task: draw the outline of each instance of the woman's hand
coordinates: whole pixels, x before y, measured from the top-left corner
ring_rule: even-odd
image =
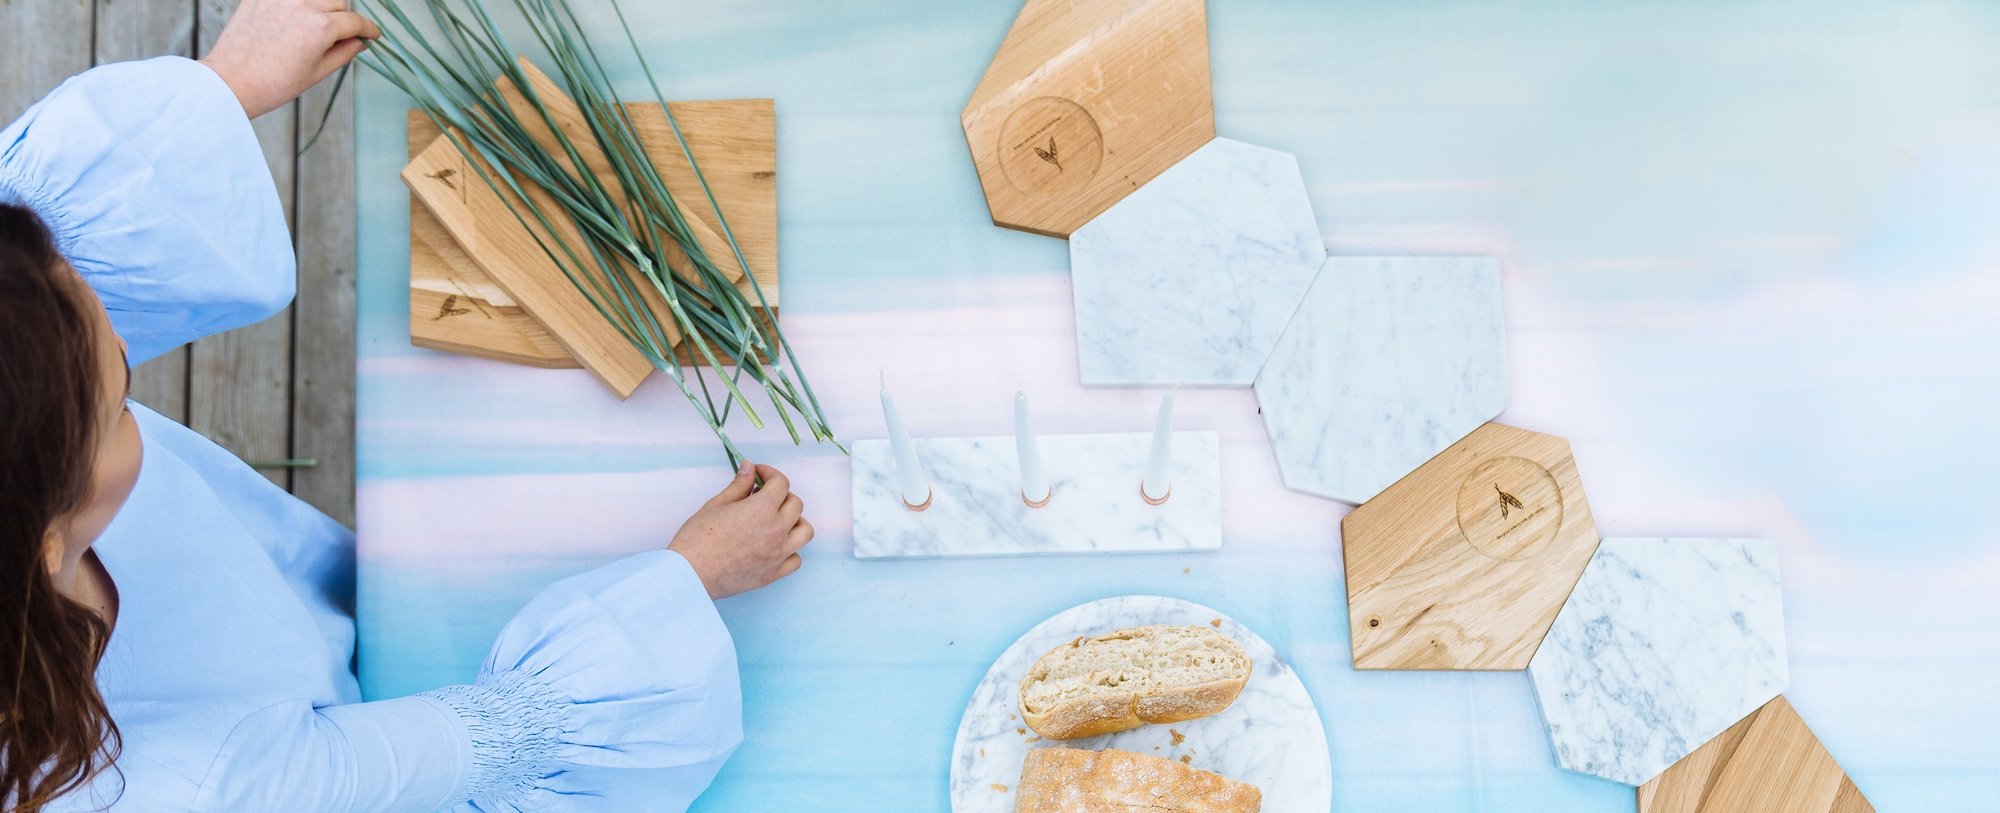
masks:
[[[283,106],[335,71],[349,63],[365,46],[365,41],[380,36],[379,27],[360,15],[346,10],[345,0],[242,0],[225,26],[214,47],[201,61],[224,80],[252,119]]]
[[[719,599],[762,587],[799,569],[803,561],[797,551],[813,538],[813,526],[802,518],[803,501],[789,491],[789,479],[773,467],[745,462],[731,482],[684,523],[668,547],[688,560],[712,599]],[[762,487],[753,487],[758,477],[763,479]]]

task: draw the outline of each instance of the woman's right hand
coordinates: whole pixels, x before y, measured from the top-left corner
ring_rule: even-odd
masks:
[[[378,26],[360,15],[346,10],[345,0],[241,0],[209,53],[200,60],[224,80],[252,119],[283,106],[335,71],[349,63],[365,46],[367,41],[381,36]]]
[[[789,479],[775,468],[744,461],[735,478],[684,523],[668,547],[688,560],[712,599],[718,599],[760,588],[796,571],[803,563],[798,551],[814,536],[813,526],[802,517],[803,501],[789,490]]]

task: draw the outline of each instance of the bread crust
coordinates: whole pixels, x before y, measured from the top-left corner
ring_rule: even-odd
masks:
[[[1054,747],[1030,750],[1016,788],[1015,813],[1128,813],[1137,809],[1165,813],[1260,813],[1262,792],[1255,786],[1160,757],[1111,749],[1096,751]]]
[[[1215,714],[1230,706],[1247,684],[1253,668],[1250,658],[1237,643],[1223,635],[1222,639],[1235,647],[1243,665],[1242,674],[1233,678],[1180,687],[1105,693],[1059,702],[1042,709],[1029,709],[1026,696],[1045,662],[1069,649],[1103,641],[1123,639],[1144,628],[1117,631],[1059,646],[1042,656],[1021,682],[1022,718],[1041,737],[1056,740],[1068,740],[1130,730],[1146,724],[1181,722]]]

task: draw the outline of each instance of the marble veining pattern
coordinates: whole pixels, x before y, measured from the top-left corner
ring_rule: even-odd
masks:
[[[1069,239],[1081,378],[1085,385],[1250,385],[1327,255],[1295,159],[1289,154],[1218,137],[1074,232]]]
[[[1061,746],[1097,750],[1112,748],[1176,759],[1187,755],[1190,765],[1260,787],[1265,811],[1326,811],[1332,806],[1331,765],[1326,736],[1313,700],[1289,664],[1260,636],[1227,616],[1202,605],[1167,597],[1135,595],[1098,600],[1066,610],[1037,625],[1002,653],[976,687],[959,726],[952,755],[950,783],[953,813],[1008,813],[1014,809],[1015,789],[1027,751],[1036,747]],[[1125,732],[1066,741],[1041,740],[1020,720],[1019,682],[1036,660],[1051,648],[1079,637],[1147,624],[1212,625],[1241,644],[1254,662],[1251,678],[1235,702],[1217,715],[1178,723],[1149,725]]]
[[[1207,431],[1175,432],[1168,501],[1155,507],[1143,501],[1139,490],[1150,451],[1151,433],[1126,433],[1040,436],[1045,471],[1053,489],[1047,506],[1030,509],[1021,498],[1017,450],[1013,436],[965,438],[918,438],[913,441],[931,483],[932,505],[919,513],[906,508],[898,491],[892,449],[886,440],[861,440],[853,444],[854,556],[862,558],[1213,550],[1221,547],[1220,494],[1217,435]]]
[[[1763,539],[1605,538],[1531,662],[1529,673],[1558,761],[1565,768],[1634,785],[1643,784],[1783,691],[1788,677],[1776,545]]]
[[[1498,260],[1469,257],[1329,258],[1257,379],[1255,389],[1285,484],[1294,490],[1356,504],[1364,502],[1505,409],[1508,396]]]

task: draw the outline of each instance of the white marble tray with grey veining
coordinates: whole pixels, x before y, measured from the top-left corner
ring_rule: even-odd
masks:
[[[1221,548],[1219,442],[1211,431],[1176,431],[1173,440],[1169,498],[1159,506],[1147,503],[1140,492],[1153,438],[1149,433],[1046,435],[1038,439],[1053,492],[1045,506],[1033,509],[1022,500],[1017,449],[1014,437],[920,438],[912,441],[932,488],[931,504],[923,511],[908,510],[898,489],[892,448],[886,440],[855,441],[852,458],[855,558],[980,556],[1091,553],[1180,552]]]
[[[1507,408],[1508,399],[1499,261],[1472,257],[1337,257],[1327,260],[1256,379],[1255,389],[1284,482],[1291,489],[1358,505],[1371,498]]]
[[[1081,379],[1085,385],[1141,386],[1145,385],[1246,386],[1252,382],[1327,255],[1295,158],[1289,154],[1219,137],[1170,167],[1069,236]]]
[[[976,687],[958,729],[952,760],[950,787],[953,813],[1011,813],[1015,802],[1014,790],[1027,752],[1032,748],[1058,746],[1098,750],[1113,748],[1177,760],[1186,755],[1188,765],[1259,786],[1263,794],[1263,811],[1329,811],[1332,799],[1330,754],[1320,716],[1302,681],[1266,640],[1227,616],[1203,605],[1166,597],[1135,595],[1098,600],[1066,610],[1034,627],[1003,652]],[[1253,674],[1239,698],[1224,711],[1206,718],[1069,741],[1040,740],[1020,719],[1019,683],[1033,663],[1051,648],[1083,636],[1151,624],[1180,625],[1212,624],[1242,645],[1253,661]]]
[[[1604,538],[1532,660],[1528,670],[1558,761],[1565,768],[1633,785],[1645,783],[1785,690],[1788,680],[1777,550],[1772,542],[1756,539]]]

